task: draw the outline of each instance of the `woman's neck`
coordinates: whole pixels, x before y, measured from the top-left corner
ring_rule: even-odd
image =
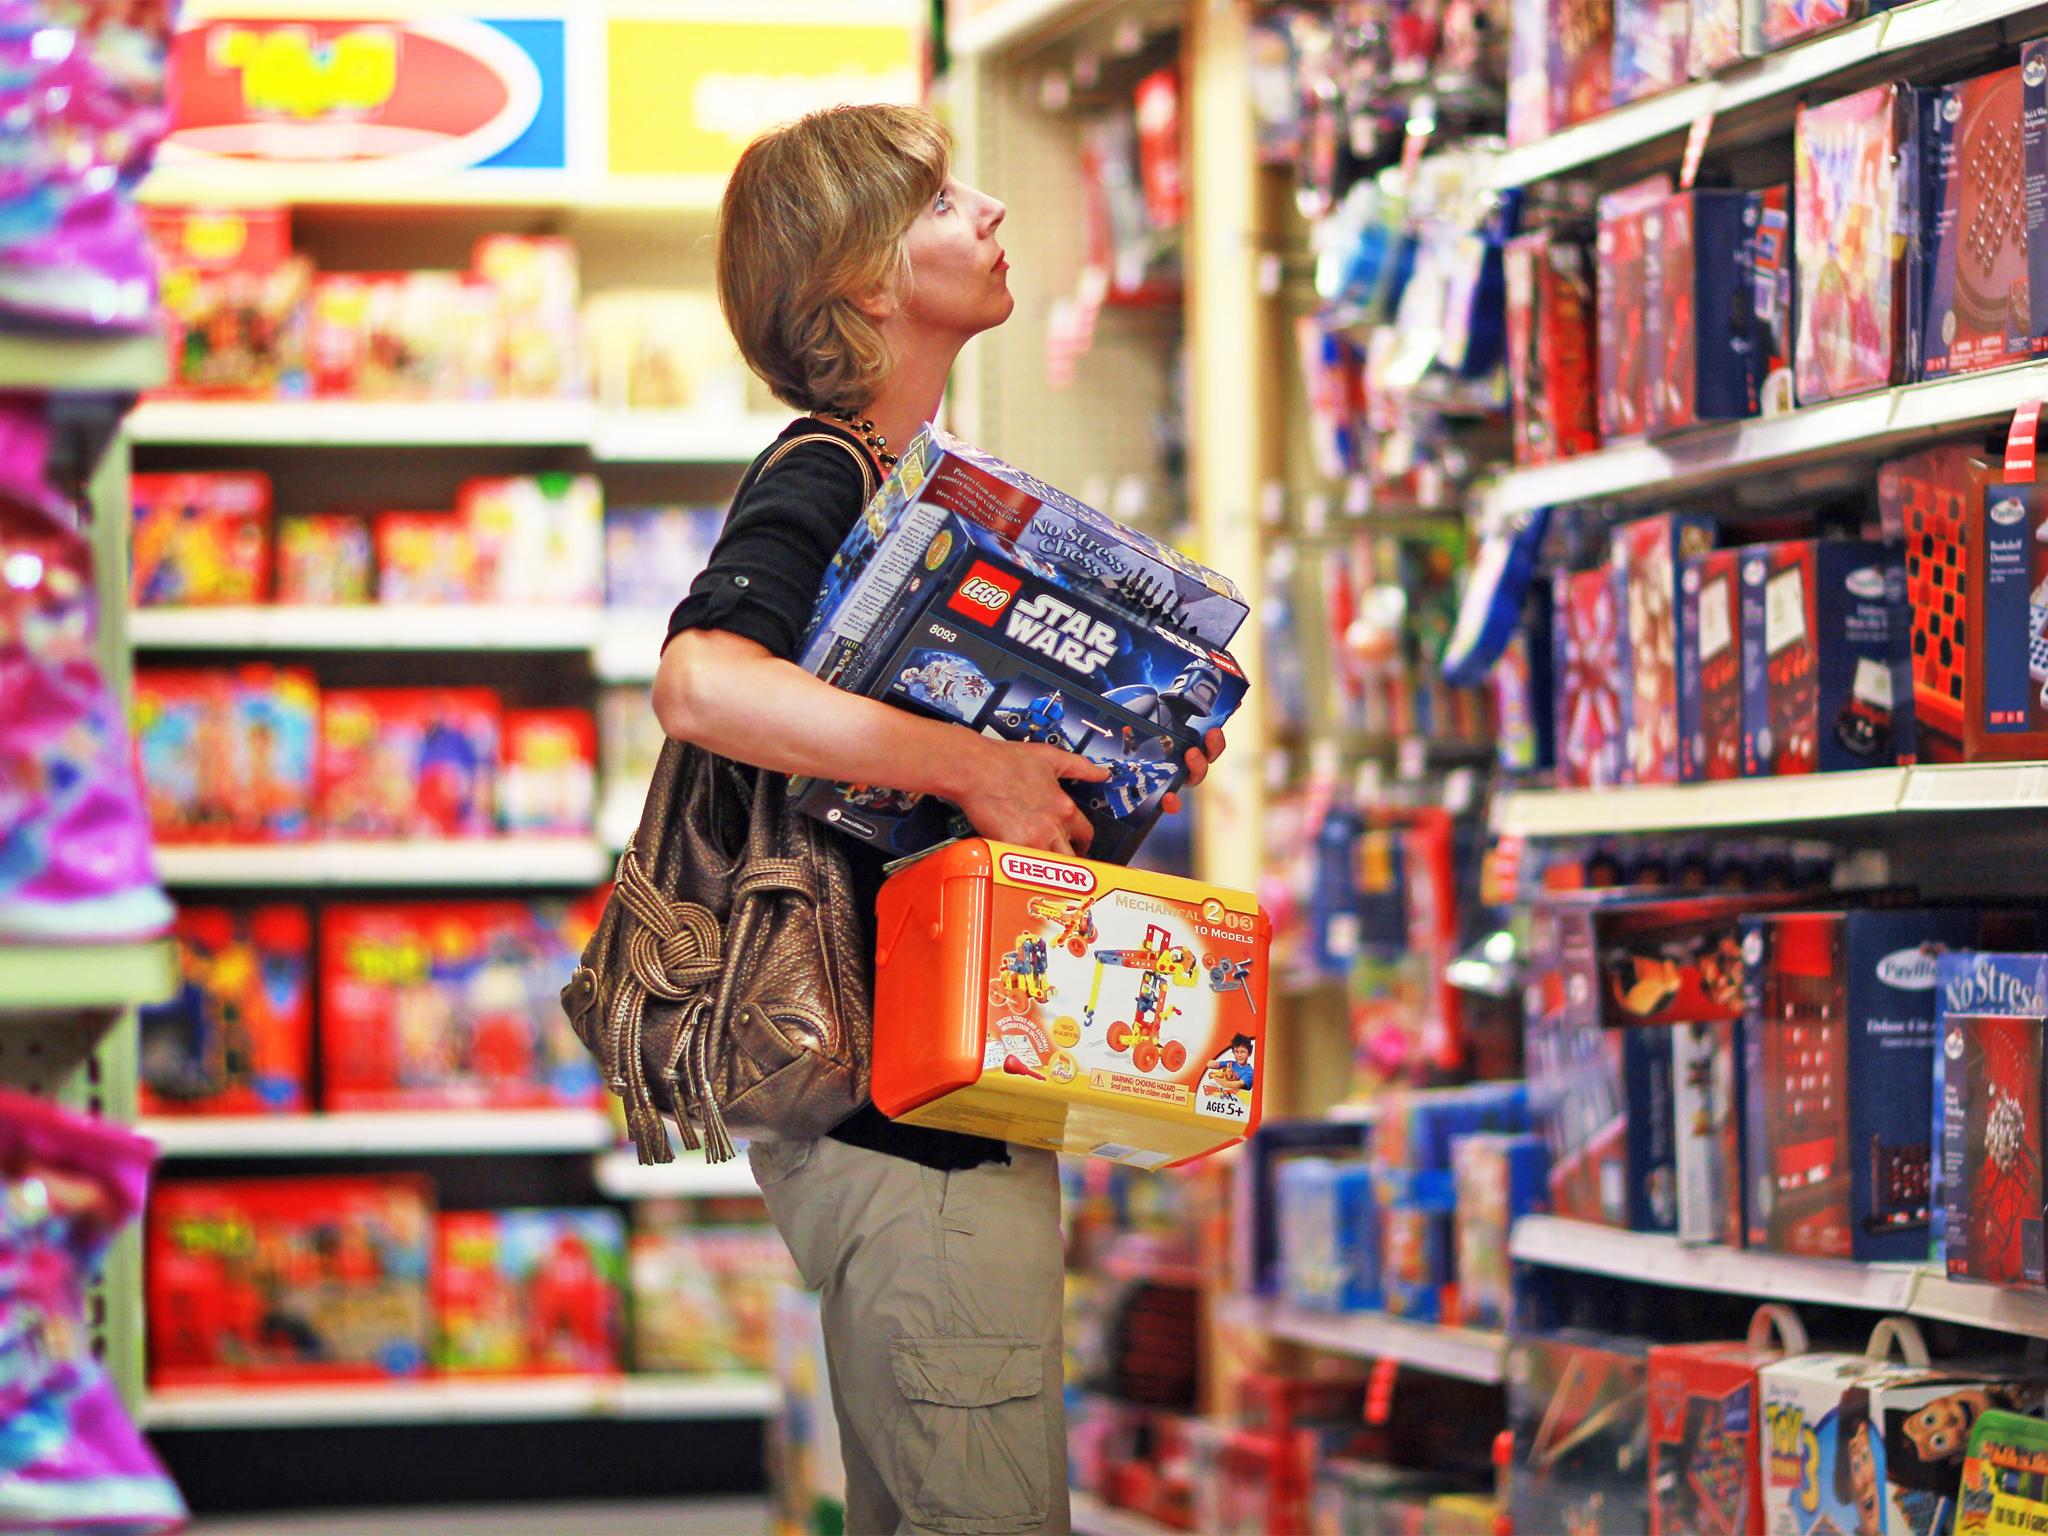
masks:
[[[896,347],[897,362],[884,385],[860,414],[873,421],[876,431],[887,439],[888,451],[900,454],[925,422],[936,420],[949,375],[963,340],[937,346],[929,341]]]

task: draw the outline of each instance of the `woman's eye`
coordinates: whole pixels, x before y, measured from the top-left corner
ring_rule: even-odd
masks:
[[[943,193],[938,196],[934,206],[934,213],[949,212],[953,205],[949,195]]]

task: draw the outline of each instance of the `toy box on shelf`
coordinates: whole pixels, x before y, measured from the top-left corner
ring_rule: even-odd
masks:
[[[275,573],[275,599],[280,606],[328,606],[370,603],[377,595],[375,555],[371,520],[358,514],[341,512],[306,514],[282,518],[276,526]]]
[[[1665,204],[1671,193],[1670,177],[1661,175],[1600,198],[1596,252],[1598,384],[1597,416],[1603,445],[1642,437],[1647,428],[1652,363],[1647,344],[1646,238],[1649,218]]]
[[[1680,567],[1679,660],[1676,677],[1680,742],[1680,778],[1687,782],[1733,779],[1741,775],[1743,736],[1743,664],[1740,611],[1740,550],[1722,548],[1686,558]]]
[[[2048,1014],[2048,955],[1963,951],[1944,952],[1937,961],[1939,1048],[1934,1057],[1934,1251],[1952,1277],[2036,1288],[2048,1283],[2048,1254],[2044,1254],[2043,1028]]]
[[[1613,532],[1612,558],[1620,586],[1618,620],[1627,626],[1628,686],[1622,693],[1625,770],[1634,783],[1675,783],[1680,779],[1680,732],[1678,658],[1679,571],[1684,560],[1704,553],[1715,540],[1714,526],[1709,519],[1668,514],[1624,523]]]
[[[307,364],[315,395],[368,400],[483,399],[497,393],[492,347],[496,302],[489,285],[468,274],[452,271],[322,272],[313,276],[307,319]]]
[[[373,517],[377,601],[391,605],[475,604],[487,601],[488,594],[479,569],[477,550],[466,522],[448,513],[429,511],[380,511]]]
[[[434,1287],[438,1328],[434,1364],[445,1373],[469,1375],[601,1374],[620,1369],[625,1256],[623,1222],[611,1209],[569,1210],[501,1209],[440,1213]]]
[[[142,1114],[295,1114],[310,1110],[312,947],[310,912],[300,905],[281,904],[249,908],[184,907],[177,919],[181,985],[173,1001],[142,1010],[140,1026],[140,1106]]]
[[[312,278],[310,262],[292,254],[288,213],[282,209],[157,208],[147,211],[148,230],[160,262],[161,304],[170,349],[172,390],[183,393],[260,397],[300,397],[308,392],[306,313]]]
[[[1371,1168],[1363,1161],[1301,1156],[1280,1163],[1274,1181],[1283,1292],[1292,1304],[1324,1310],[1350,1311],[1375,1309],[1381,1305],[1380,1220]]]
[[[148,1216],[146,1281],[151,1382],[160,1387],[268,1381],[339,1381],[418,1377],[427,1370],[432,1327],[433,1193],[426,1179],[408,1176],[169,1182],[154,1191]]]
[[[1791,1310],[1772,1304],[1758,1310],[1745,1341],[1651,1346],[1648,1357],[1650,1536],[1681,1536],[1690,1532],[1711,1532],[1726,1536],[1765,1530],[1759,1460],[1766,1446],[1759,1394],[1759,1369],[1807,1348],[1805,1329]]]
[[[1510,240],[1504,256],[1515,464],[1532,467],[1589,452],[1600,444],[1595,410],[1595,301],[1591,251],[1584,245],[1555,232],[1536,232]]]
[[[132,550],[132,599],[137,606],[178,605],[247,605],[267,601],[271,588],[271,487],[268,477],[259,473],[133,474],[130,481],[134,518]]]
[[[1683,1242],[1719,1242],[1736,1248],[1743,1245],[1742,1121],[1744,1060],[1740,1020],[1725,1019],[1677,1025],[1673,1034],[1671,1099],[1674,1125],[1674,1159],[1677,1182],[1677,1232]]]
[[[668,1202],[640,1202],[634,1206],[628,1256],[632,1328],[632,1367],[643,1372],[717,1373],[771,1370],[773,1366],[773,1323],[777,1294],[798,1284],[788,1253],[773,1228],[757,1220],[750,1224],[696,1224]]]
[[[664,616],[678,603],[705,566],[725,519],[724,508],[659,507],[608,508],[604,516],[605,564],[605,605],[610,608],[658,612]]]
[[[1507,1327],[1513,1312],[1512,1268],[1508,1244],[1513,1223],[1522,1216],[1548,1207],[1548,1153],[1542,1137],[1534,1134],[1478,1133],[1456,1139],[1451,1146],[1455,1188],[1455,1273],[1458,1281],[1459,1323],[1467,1327],[1498,1330]]]
[[[602,486],[594,475],[546,474],[478,479],[465,482],[458,491],[456,514],[466,527],[476,551],[480,584],[490,601],[513,604],[582,606],[602,603],[604,575],[604,522]]]
[[[1622,696],[1627,677],[1622,662],[1626,633],[1616,581],[1606,566],[1594,570],[1556,573],[1553,579],[1554,736],[1559,787],[1598,788],[1622,783],[1626,741]]]
[[[2048,1425],[2040,1420],[1993,1409],[1980,1414],[1972,1429],[1957,1502],[1955,1536],[1998,1536],[2002,1533],[2028,1531],[2048,1521]]]
[[[599,1098],[595,1067],[560,1013],[556,993],[595,926],[595,897],[576,902],[477,901],[460,903],[336,904],[325,911],[321,927],[322,1051],[325,1107],[333,1110],[470,1109],[593,1105]]]
[[[320,800],[323,829],[334,838],[487,837],[497,830],[497,784],[502,716],[496,692],[475,688],[328,689],[321,703]]]
[[[1269,922],[1249,895],[1197,882],[966,839],[892,875],[879,900],[872,1093],[883,1113],[914,1123],[1102,1156],[1150,1169],[1186,1160],[1240,1141],[1257,1128],[1268,1065],[1263,1052]],[[935,997],[948,1014],[945,1028],[932,1027]]]
[[[1605,1531],[1641,1532],[1650,1530],[1648,1465],[1647,1358],[1642,1340],[1569,1332],[1553,1336],[1512,1337],[1506,1373],[1509,1423],[1513,1433],[1513,1461],[1508,1480],[1514,1529],[1531,1532]]]
[[[315,761],[319,730],[319,693],[310,671],[250,664],[230,671],[138,671],[135,680],[136,743],[154,835],[162,843],[297,841],[313,835],[316,798]]]
[[[587,835],[592,828],[596,804],[596,725],[589,711],[581,708],[508,709],[503,716],[503,760],[499,791],[499,821],[506,833]]]

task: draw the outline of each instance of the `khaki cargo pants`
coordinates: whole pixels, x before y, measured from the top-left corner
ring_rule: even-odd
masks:
[[[847,1536],[934,1532],[965,1536],[1069,1531],[1062,1324],[1063,1266],[1057,1160],[1047,1151],[1011,1147],[1012,1162],[949,1173],[827,1139],[750,1146],[750,1161],[771,1215],[809,1288],[820,1290],[827,1359],[846,1470]]]

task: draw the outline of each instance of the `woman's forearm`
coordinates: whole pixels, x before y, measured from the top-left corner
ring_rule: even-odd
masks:
[[[720,631],[685,631],[668,644],[653,689],[654,708],[666,733],[728,758],[778,772],[960,799],[967,789],[978,757],[989,745],[978,735],[949,723],[927,719],[833,687],[750,640]]]

